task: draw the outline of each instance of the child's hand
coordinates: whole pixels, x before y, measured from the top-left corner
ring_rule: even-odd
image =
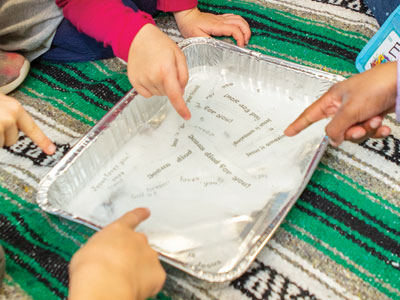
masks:
[[[50,155],[54,153],[56,149],[55,146],[36,124],[32,118],[24,109],[20,103],[16,99],[0,93],[0,148],[4,146],[10,146],[14,144],[18,141],[18,131],[21,130],[39,147],[47,154]]]
[[[147,98],[156,95],[167,95],[174,108],[184,119],[188,120],[191,116],[183,98],[184,90],[188,80],[188,71],[185,56],[174,41],[152,24],[146,24],[138,33],[134,39],[130,47],[128,59],[128,76],[130,81],[139,94]]]
[[[344,140],[359,141],[368,137],[381,138],[390,135],[390,128],[386,126],[381,126],[382,119],[386,114],[394,111],[397,92],[397,86],[396,79],[397,77],[396,62],[391,62],[376,66],[372,69],[336,84],[329,89],[324,95],[305,110],[285,131],[286,136],[293,136],[295,135],[313,123],[328,117],[333,116],[332,120],[328,124],[325,129],[327,134],[330,138],[331,144],[335,146],[340,145]]]
[[[86,300],[117,299],[121,300],[128,299],[141,300],[153,296],[162,288],[166,275],[158,259],[158,255],[149,245],[145,236],[134,231],[136,226],[150,215],[149,211],[143,208],[139,208],[129,212],[113,223],[105,227],[90,238],[88,242],[73,256],[70,265],[70,283],[69,296],[70,300],[82,299]]]
[[[232,36],[237,42],[238,46],[244,46],[248,44],[251,34],[249,24],[240,16],[232,14],[215,15],[213,14],[200,12],[197,8],[173,13],[181,34],[186,38],[193,37],[210,37],[211,35],[216,36]]]

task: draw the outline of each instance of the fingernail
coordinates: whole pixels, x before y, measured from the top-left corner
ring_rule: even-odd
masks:
[[[372,119],[372,121],[370,123],[370,127],[374,129],[378,128],[380,126],[381,122],[379,119]]]
[[[184,114],[184,120],[189,120],[191,118],[191,114],[188,108],[186,108],[186,110]]]
[[[355,139],[359,139],[365,135],[363,132],[356,132],[352,134],[352,138]]]
[[[288,128],[286,128],[284,132],[285,135],[291,137],[293,135],[291,130]]]
[[[386,128],[387,129],[383,130],[382,134],[381,132],[382,136],[382,137],[386,137],[389,136],[390,132],[390,129]]]
[[[149,213],[150,213],[150,209],[147,207],[135,207],[137,208],[133,209],[134,211],[137,210],[143,210]]]
[[[54,153],[56,150],[56,146],[54,144],[50,144],[47,149],[50,154],[54,154]]]
[[[329,144],[334,147],[338,147],[339,143],[331,139],[329,139]]]

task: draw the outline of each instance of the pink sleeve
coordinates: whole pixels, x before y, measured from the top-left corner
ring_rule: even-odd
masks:
[[[127,61],[130,45],[136,35],[141,28],[148,23],[156,24],[149,14],[141,11],[135,11],[123,4],[121,0],[56,0],[57,5],[63,9],[64,17],[70,21],[78,30],[104,43],[105,46],[111,46],[115,55]],[[177,2],[181,0],[174,0]],[[185,0],[184,2],[190,2]]]
[[[196,0],[158,0],[157,3],[157,9],[162,11],[169,12],[175,12],[184,10],[191,9],[197,6],[198,1]]]

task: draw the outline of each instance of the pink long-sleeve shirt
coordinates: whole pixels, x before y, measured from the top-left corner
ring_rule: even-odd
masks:
[[[104,43],[105,46],[111,46],[115,55],[127,61],[130,46],[134,38],[141,28],[146,24],[155,24],[153,18],[148,14],[140,10],[136,12],[130,8],[126,7],[121,0],[56,0],[56,4],[63,9],[64,17],[70,21],[78,30]],[[166,12],[175,12],[190,9],[197,6],[197,0],[157,0],[157,9]]]

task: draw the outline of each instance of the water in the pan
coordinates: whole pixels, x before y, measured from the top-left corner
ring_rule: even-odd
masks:
[[[127,143],[104,167],[79,196],[69,203],[68,211],[99,225],[104,226],[132,208],[143,206],[150,208],[153,216],[140,227],[163,252],[176,253],[193,249],[200,245],[228,242],[239,245],[243,235],[263,208],[280,210],[268,201],[272,199],[277,199],[277,195],[292,196],[303,179],[306,167],[315,153],[315,139],[320,139],[322,126],[309,128],[306,135],[301,134],[293,139],[283,136],[283,130],[304,108],[304,101],[296,101],[297,95],[291,95],[288,90],[271,86],[220,70],[191,70],[192,75],[185,92],[185,99],[192,114],[191,121],[183,121],[172,108],[168,109],[166,118],[154,117],[163,121],[158,125],[145,127]]]

